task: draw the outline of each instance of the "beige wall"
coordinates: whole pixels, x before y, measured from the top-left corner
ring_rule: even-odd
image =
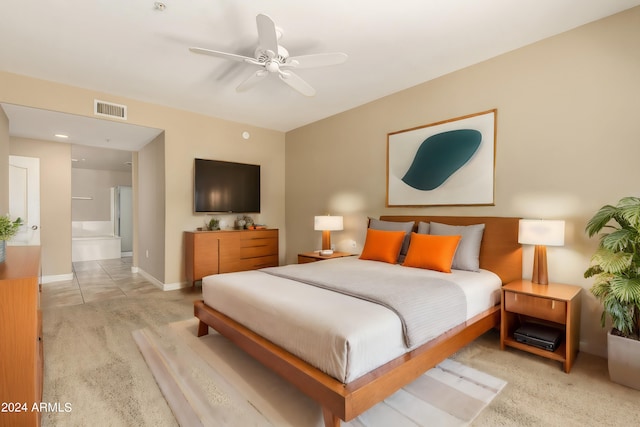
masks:
[[[192,202],[193,158],[198,157],[262,164],[262,213],[255,219],[271,227],[280,228],[281,252],[284,259],[285,232],[284,176],[285,162],[284,133],[233,122],[108,94],[55,83],[0,71],[0,102],[9,103],[93,117],[93,99],[99,99],[128,106],[128,122],[136,124],[165,130],[164,155],[166,159],[164,182],[165,192],[164,253],[158,254],[155,262],[162,266],[163,277],[155,277],[165,284],[176,285],[186,280],[184,276],[184,260],[183,231],[195,229],[203,224],[206,216],[193,214]],[[242,138],[242,131],[250,131],[251,137],[248,141]],[[6,192],[7,183],[0,180],[0,188]],[[141,215],[137,224],[149,220]],[[140,252],[145,248],[140,241]],[[60,239],[69,237],[60,234]]]
[[[313,216],[327,212],[345,215],[345,231],[333,233],[333,242],[344,245],[350,239],[356,240],[360,251],[365,237],[366,217],[384,214],[435,214],[508,216],[565,219],[567,227],[565,247],[548,249],[550,279],[589,288],[592,282],[582,276],[597,242],[586,238],[583,232],[586,222],[599,207],[627,195],[640,196],[640,174],[637,164],[640,154],[640,79],[640,56],[637,42],[640,38],[640,7],[540,42],[346,112],[287,133],[286,140],[287,169],[286,202],[288,261],[293,263],[296,253],[320,248],[320,233],[313,231]],[[475,207],[386,208],[386,137],[387,133],[487,110],[498,108],[495,207]],[[604,333],[599,326],[600,306],[588,292],[583,292],[581,349],[602,355],[606,347]],[[524,254],[525,277],[531,277],[532,248],[526,248]],[[348,244],[339,249],[353,250]]]
[[[2,107],[0,105],[0,182],[6,182],[8,185],[0,185],[0,215],[3,215],[9,212],[8,178],[9,176],[9,158],[8,160],[10,143],[9,132],[9,124],[8,119]]]
[[[72,221],[109,221],[112,217],[111,194],[111,188],[118,186],[131,186],[132,182],[132,172],[72,168],[71,173],[72,179],[71,183],[72,187],[72,196],[77,197],[90,198],[89,200],[85,199],[72,199]]]
[[[28,157],[35,157],[40,159],[40,220],[41,260],[42,274],[51,280],[56,276],[67,276],[72,273],[71,258],[71,150],[69,144],[21,138],[11,137],[10,154]]]
[[[142,269],[160,282],[164,283],[165,274],[163,253],[165,253],[165,231],[164,227],[167,207],[165,196],[165,144],[164,133],[162,133],[138,152],[137,171],[138,196],[136,203],[139,215],[138,228],[138,244],[137,265]]]

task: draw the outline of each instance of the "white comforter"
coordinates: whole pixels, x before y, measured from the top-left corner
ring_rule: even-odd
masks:
[[[203,297],[206,304],[230,317],[345,384],[410,350],[405,346],[401,322],[394,312],[380,305],[335,292],[261,272],[258,270],[208,276],[203,279]],[[427,277],[442,277],[454,281],[462,288],[467,299],[467,320],[499,302],[500,278],[489,271],[473,272],[454,270],[451,274],[362,260],[352,257],[321,261],[322,266],[330,268],[337,263],[350,263],[354,269],[381,268],[393,269],[400,279],[406,269],[418,270]]]

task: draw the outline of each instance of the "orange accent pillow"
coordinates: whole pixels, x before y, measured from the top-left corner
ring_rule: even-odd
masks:
[[[379,230],[368,228],[367,234],[363,250],[359,259],[380,261],[395,264],[397,261],[404,238],[406,234],[405,231],[391,231]]]
[[[432,235],[412,233],[408,252],[402,265],[404,266],[421,268],[450,273],[454,255],[457,249],[461,236]]]

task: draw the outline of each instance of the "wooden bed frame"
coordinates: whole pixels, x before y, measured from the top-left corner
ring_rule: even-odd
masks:
[[[194,314],[199,319],[198,336],[207,335],[210,326],[267,367],[282,377],[321,405],[326,427],[339,427],[342,420],[349,421],[383,400],[492,328],[500,324],[500,309],[498,305],[480,314],[436,338],[349,383],[344,384],[241,325],[232,319],[206,305],[203,301],[195,301]],[[480,254],[480,267],[494,272],[499,275],[503,283],[522,278],[522,250],[517,241],[519,218],[495,217],[406,216],[380,216],[381,221],[414,221],[437,222],[454,225],[486,224]]]

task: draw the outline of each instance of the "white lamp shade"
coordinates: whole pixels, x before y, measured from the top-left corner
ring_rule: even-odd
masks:
[[[321,231],[334,231],[343,230],[343,216],[314,216],[314,230]]]
[[[565,222],[561,220],[539,220],[521,219],[519,222],[519,231],[518,242],[521,244],[539,245],[552,246],[564,246],[564,236]]]

